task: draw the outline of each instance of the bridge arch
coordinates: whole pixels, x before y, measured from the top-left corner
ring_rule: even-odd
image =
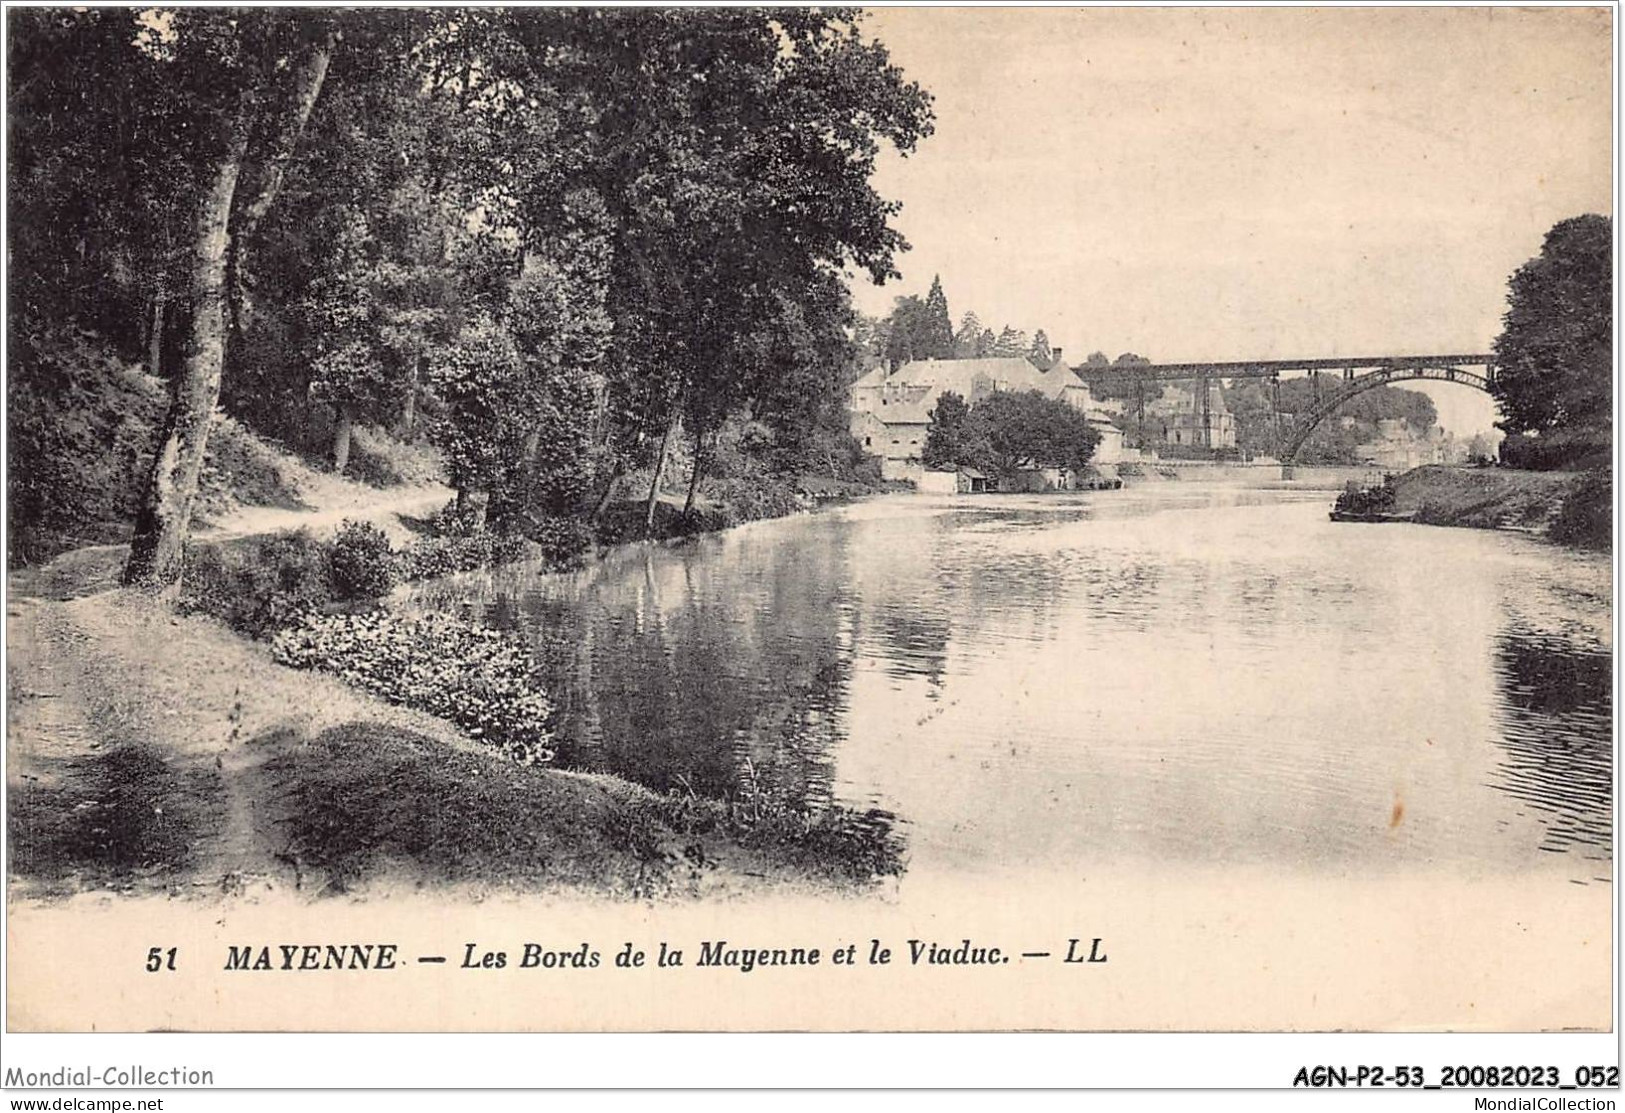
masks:
[[[1289,428],[1283,431],[1278,456],[1283,464],[1291,464],[1309,437],[1319,425],[1351,399],[1374,388],[1399,382],[1419,380],[1457,383],[1492,394],[1493,367],[1485,365],[1485,373],[1467,370],[1460,366],[1441,364],[1409,364],[1401,366],[1379,367],[1342,382],[1341,388],[1313,406],[1310,410],[1297,417]]]

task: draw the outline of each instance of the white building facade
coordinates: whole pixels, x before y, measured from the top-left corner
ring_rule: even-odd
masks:
[[[994,392],[1035,390],[1088,413],[1092,405],[1088,388],[1065,364],[1058,361],[1047,371],[1040,370],[1023,357],[955,360],[914,360],[888,374],[883,366],[873,370],[849,386],[850,431],[865,451],[880,459],[883,479],[906,480],[920,485],[924,479],[923,450],[933,411],[942,393],[957,393],[971,406]]]

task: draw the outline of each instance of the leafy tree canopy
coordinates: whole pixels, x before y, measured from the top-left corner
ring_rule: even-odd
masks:
[[[1562,220],[1547,233],[1540,255],[1523,265],[1511,278],[1503,330],[1495,343],[1497,370],[1493,391],[1503,412],[1500,427],[1511,433],[1532,433],[1538,436],[1607,443],[1611,436],[1612,336],[1612,220],[1598,214]]]
[[[1083,413],[1068,404],[1035,391],[1014,392],[1000,391],[987,396],[968,410],[962,397],[948,391],[939,397],[922,455],[927,467],[973,466],[1004,475],[1040,467],[1081,468],[1090,460],[1099,438]]]

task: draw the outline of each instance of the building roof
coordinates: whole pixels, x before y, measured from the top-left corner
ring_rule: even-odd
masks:
[[[1224,400],[1223,391],[1219,383],[1213,379],[1206,380],[1210,398],[1209,413],[1214,416],[1229,415],[1231,412]],[[1198,412],[1201,408],[1201,401],[1199,395],[1193,390],[1193,406]]]
[[[848,389],[877,386],[886,381],[887,377],[885,364],[881,363],[850,384]]]
[[[983,377],[993,381],[1007,383],[1010,390],[1036,389],[1050,394],[1068,387],[1084,387],[1084,383],[1065,363],[1057,363],[1047,371],[1041,370],[1024,357],[989,358],[941,360],[912,360],[888,375],[883,364],[874,368],[849,385],[855,388],[879,386],[888,383],[932,386],[968,395],[974,380]]]
[[[888,375],[879,367],[852,383],[853,388],[895,387],[915,389],[896,392],[913,398],[891,397],[883,408],[865,409],[887,425],[927,425],[942,393],[953,391],[972,404],[996,390],[1017,391],[1035,390],[1051,398],[1060,398],[1068,389],[1087,390],[1086,385],[1063,363],[1044,373],[1024,357],[949,360],[914,360]]]
[[[952,390],[969,399],[977,379],[1006,384],[1002,389],[1018,391],[1033,389],[1049,394],[1058,393],[1065,385],[1082,384],[1068,369],[1056,374],[1042,372],[1024,357],[952,360],[914,360],[901,367],[884,381],[932,386],[941,391]]]

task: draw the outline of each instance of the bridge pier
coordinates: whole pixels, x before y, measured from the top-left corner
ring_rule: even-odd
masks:
[[[1281,480],[1288,481],[1295,479],[1295,465],[1290,463],[1283,463],[1281,466]]]

